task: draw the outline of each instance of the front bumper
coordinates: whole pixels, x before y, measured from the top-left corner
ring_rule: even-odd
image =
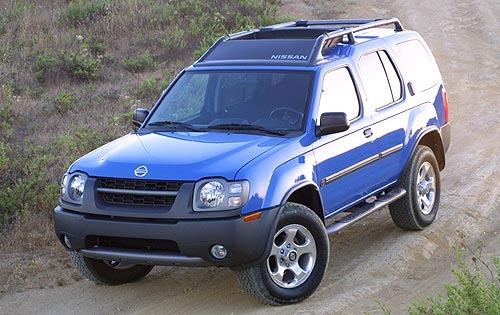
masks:
[[[260,262],[267,257],[272,237],[271,233],[276,229],[279,207],[263,210],[261,218],[255,221],[245,222],[241,216],[226,218],[200,219],[186,219],[165,221],[160,219],[145,219],[121,218],[77,212],[57,207],[53,210],[55,214],[55,233],[64,246],[64,235],[68,239],[72,250],[80,251],[84,256],[101,259],[132,262],[140,264],[202,266],[208,265],[223,266],[235,268]],[[103,246],[92,241],[98,237],[117,238],[125,241],[142,240],[167,241],[176,245],[173,251],[171,247],[167,249],[132,248],[128,245],[124,248]],[[221,244],[228,250],[226,258],[219,260],[212,257],[209,250],[215,244]]]

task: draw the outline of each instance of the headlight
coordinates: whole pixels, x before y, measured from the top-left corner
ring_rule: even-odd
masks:
[[[199,194],[199,198],[202,205],[208,208],[213,208],[218,206],[222,204],[225,195],[224,186],[221,182],[217,181],[213,181],[206,183],[202,186]]]
[[[75,173],[73,174],[65,174],[61,182],[61,199],[68,202],[80,204],[82,203],[87,176],[82,173]]]
[[[243,206],[248,199],[249,189],[249,183],[246,181],[231,182],[221,179],[207,179],[199,182],[195,185],[195,192],[193,200],[193,207],[195,211],[211,211],[232,210]]]

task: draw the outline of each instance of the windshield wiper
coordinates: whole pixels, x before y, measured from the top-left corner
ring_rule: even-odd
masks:
[[[201,131],[201,130],[195,127],[190,124],[181,122],[171,121],[158,121],[156,122],[148,123],[147,126],[170,126],[176,128],[180,127],[192,131]]]
[[[269,129],[260,125],[244,124],[229,123],[227,124],[220,124],[208,126],[207,128],[211,129],[232,130],[252,130],[264,132],[271,134],[277,135],[281,135],[282,136],[286,134],[286,132],[277,130]]]

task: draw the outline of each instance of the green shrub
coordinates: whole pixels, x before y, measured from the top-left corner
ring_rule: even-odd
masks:
[[[277,0],[208,1],[200,0],[171,0],[167,1],[137,0],[118,1],[110,0],[80,0],[50,1],[1,1],[0,25],[0,64],[0,146],[0,165],[8,165],[0,178],[0,216],[9,220],[30,212],[49,213],[57,201],[60,176],[75,159],[130,128],[130,107],[137,102],[137,97],[150,104],[157,99],[179,67],[200,54],[218,37],[227,33],[275,22]],[[75,123],[46,126],[48,122],[54,120],[53,113],[44,111],[39,101],[53,103],[63,120],[80,96],[84,100],[91,96],[89,103],[96,104],[101,97],[108,107],[105,112],[95,106],[87,106],[77,113],[70,112],[76,122],[95,116],[98,122],[88,130],[75,129]],[[131,92],[128,78],[120,76],[121,70],[128,66],[131,72],[160,68],[166,79],[155,77],[133,87]],[[104,71],[111,80],[92,90],[88,81],[100,79]],[[139,52],[148,51],[147,55],[133,56],[125,66],[127,53],[133,44]],[[85,82],[78,84],[83,90],[66,89],[68,77]],[[33,77],[42,82],[54,82],[49,86],[33,83]],[[22,101],[16,102],[14,96],[22,92]],[[131,94],[134,98],[124,99],[124,94]],[[179,106],[179,113],[190,106]],[[14,126],[24,132],[13,132]],[[60,23],[53,24],[54,19],[59,19]],[[30,65],[30,71],[26,72],[26,65]]]
[[[70,2],[65,9],[61,12],[60,18],[65,22],[71,25],[76,26],[87,23],[91,21],[100,16],[104,16],[109,8],[110,0],[76,0]]]
[[[77,79],[86,81],[100,79],[101,73],[103,66],[101,60],[98,58],[93,56],[86,51],[86,49],[82,49],[81,51],[70,53],[66,61],[66,66],[71,76]]]
[[[37,209],[39,210],[48,208],[52,205],[55,199],[54,195],[57,194],[57,183],[52,183],[45,180],[46,173],[46,168],[50,163],[51,157],[46,147],[40,146],[27,145],[26,151],[17,151],[16,156],[9,159],[9,165],[4,178],[7,182],[5,186],[0,189],[0,221],[7,220],[14,216],[19,216]]]
[[[60,70],[60,66],[61,62],[57,57],[52,54],[48,53],[44,53],[37,56],[35,62],[33,66],[33,70],[35,73],[35,77],[41,82],[48,81],[46,80],[53,79],[57,75]]]
[[[0,171],[7,169],[7,165],[9,160],[8,154],[10,150],[10,149],[7,143],[0,142]]]
[[[187,45],[185,37],[185,30],[180,27],[174,27],[168,34],[166,38],[164,38],[160,39],[161,44],[171,53],[178,53],[184,50],[187,46]]]
[[[147,69],[154,69],[155,65],[155,61],[153,57],[151,56],[149,52],[145,52],[145,53],[135,58],[129,58],[125,59],[124,64],[124,66],[128,71],[133,72],[141,72]]]
[[[14,113],[12,107],[13,92],[11,87],[7,85],[2,85],[0,91],[0,139],[4,139],[8,138],[13,135],[13,131]]]
[[[0,36],[4,35],[6,32],[6,28],[7,20],[5,16],[3,15],[1,15],[0,18]]]
[[[34,145],[28,142],[24,143],[24,150],[16,151],[16,156],[9,159],[9,166],[0,184],[4,186],[0,190],[0,222],[5,222],[14,217],[19,217],[33,211],[44,211],[50,209],[57,201],[59,190],[59,180],[70,164],[77,158],[111,140],[113,136],[106,132],[101,132],[88,128],[64,132],[46,146]],[[46,172],[49,167],[51,172]]]
[[[91,36],[85,43],[86,48],[88,48],[91,53],[95,55],[104,55],[105,52],[107,48],[105,41],[101,38],[97,36]]]
[[[138,98],[143,99],[149,99],[149,100],[155,97],[159,97],[159,93],[161,93],[160,81],[155,79],[148,79],[144,81],[138,86],[135,94]]]
[[[73,162],[75,159],[112,140],[112,136],[103,132],[99,132],[89,128],[79,128],[72,132],[68,132],[61,135],[55,140],[54,147],[56,151],[64,152],[71,156],[67,159],[65,164]]]
[[[470,267],[463,258],[460,252],[457,255],[458,265],[452,268],[452,272],[458,283],[449,284],[445,284],[446,294],[446,298],[440,297],[434,299],[430,298],[412,303],[409,309],[409,313],[413,315],[452,314],[468,314],[495,315],[500,314],[500,261],[499,257],[493,257],[493,269],[488,268],[492,275],[487,275],[477,265]],[[473,257],[475,263],[481,258]],[[488,276],[492,278],[488,279]]]
[[[55,99],[55,105],[56,109],[60,114],[64,114],[65,113],[74,106],[74,105],[77,101],[75,94],[71,92],[62,91],[60,92],[59,92]]]
[[[142,82],[136,89],[135,96],[141,99],[153,102],[158,99],[163,91],[169,84],[172,78],[171,73],[167,73],[163,79],[148,79]]]

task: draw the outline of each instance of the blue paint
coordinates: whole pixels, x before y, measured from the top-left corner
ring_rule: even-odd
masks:
[[[295,65],[270,63],[226,64],[195,66],[186,68],[164,93],[151,112],[148,120],[161,105],[163,99],[168,96],[176,81],[186,74],[235,71],[242,72],[306,72],[311,74],[312,82],[304,114],[304,124],[301,130],[280,136],[254,132],[207,130],[201,132],[148,130],[145,126],[87,154],[71,165],[69,172],[81,171],[92,177],[110,177],[135,179],[134,170],[141,165],[147,166],[148,172],[142,179],[171,180],[195,182],[203,178],[220,177],[230,180],[247,180],[250,184],[249,200],[241,210],[241,215],[279,205],[290,191],[304,183],[316,186],[320,191],[325,217],[339,212],[363,200],[376,192],[393,186],[400,176],[422,134],[431,130],[439,130],[445,124],[442,96],[443,84],[439,73],[435,74],[439,78],[434,86],[413,96],[409,94],[408,85],[409,79],[403,66],[395,51],[395,45],[406,40],[418,40],[425,44],[418,34],[408,31],[378,37],[372,30],[372,36],[364,37],[365,41],[356,45],[339,44],[326,54],[323,61],[314,65]],[[316,136],[317,115],[322,91],[323,78],[327,72],[340,67],[349,67],[359,94],[361,113],[347,131],[320,137]],[[393,61],[401,77],[402,83],[402,98],[392,105],[378,111],[369,104],[359,73],[359,58],[365,53],[384,49]],[[356,164],[400,145],[401,149],[376,160],[325,185],[321,181]],[[371,128],[374,136],[367,138],[363,133],[366,128]]]

